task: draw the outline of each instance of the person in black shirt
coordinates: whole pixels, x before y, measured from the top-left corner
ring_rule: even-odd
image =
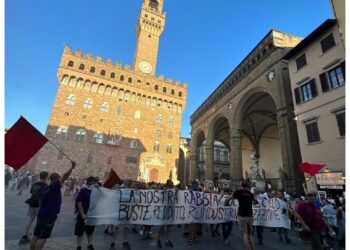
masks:
[[[232,197],[236,199],[238,199],[239,203],[238,212],[238,221],[241,233],[242,233],[243,240],[244,246],[246,250],[253,250],[254,248],[254,242],[252,232],[253,234],[253,219],[252,217],[253,213],[252,208],[252,204],[258,203],[257,202],[254,197],[254,196],[249,190],[249,186],[248,182],[243,181],[241,184],[241,189],[238,190],[233,193]]]
[[[47,186],[48,172],[46,171],[42,171],[39,176],[40,180],[32,185],[30,193],[31,193],[31,197],[25,201],[29,205],[28,212],[29,221],[28,222],[25,226],[24,234],[21,239],[20,238],[19,244],[23,244],[31,242],[28,236],[29,231],[38,213],[40,205],[39,196],[40,198],[40,192],[41,192],[43,188]]]

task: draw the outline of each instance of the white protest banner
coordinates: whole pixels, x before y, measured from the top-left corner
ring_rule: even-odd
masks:
[[[91,225],[112,224],[116,225],[121,224],[133,224],[156,225],[199,223],[207,223],[211,224],[222,223],[228,221],[237,221],[238,200],[233,200],[225,207],[226,196],[218,194],[182,190],[178,191],[172,190],[143,190],[123,189],[113,190],[102,188],[93,188],[91,195],[87,223]],[[276,227],[284,226],[288,224],[279,221],[284,219],[277,210],[281,207],[276,202],[261,204],[262,208],[253,208],[253,210],[265,210],[264,214],[253,211],[255,217],[257,217],[259,223],[263,223],[267,226]]]

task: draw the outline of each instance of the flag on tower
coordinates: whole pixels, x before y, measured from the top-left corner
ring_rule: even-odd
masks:
[[[21,116],[11,128],[7,132],[5,135],[5,164],[6,164],[17,170],[19,169],[29,161],[42,147],[48,140],[45,136],[41,134],[38,130],[23,117]]]

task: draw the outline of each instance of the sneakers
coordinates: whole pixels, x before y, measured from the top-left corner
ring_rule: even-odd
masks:
[[[170,240],[166,240],[168,241],[165,241],[165,246],[173,248],[174,247],[171,241]]]
[[[227,238],[224,242],[224,243],[226,246],[230,246],[230,242]]]
[[[88,245],[87,248],[87,250],[95,250],[93,246],[94,245]]]
[[[27,235],[23,235],[21,239],[19,240],[18,244],[25,244],[30,243],[30,240],[28,236]]]
[[[79,246],[78,245],[77,250],[82,250],[82,248],[83,247]]]
[[[130,244],[126,241],[124,241],[122,245],[123,249],[127,249],[130,250],[131,248]]]
[[[110,250],[115,250],[115,243],[111,243],[110,246]]]

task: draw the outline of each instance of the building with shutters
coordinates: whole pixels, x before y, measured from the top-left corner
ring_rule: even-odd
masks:
[[[187,83],[166,79],[162,75],[156,76],[156,70],[159,40],[164,29],[166,16],[163,10],[163,0],[143,0],[142,6],[136,27],[137,42],[133,66],[113,63],[111,59],[103,60],[100,56],[93,57],[91,53],[84,53],[78,49],[74,51],[70,47],[65,47],[57,73],[59,86],[45,135],[67,154],[71,158],[77,162],[78,167],[72,176],[81,177],[92,175],[102,177],[113,168],[123,179],[128,178],[148,181],[165,182],[170,176],[177,184],[177,164],[179,157],[180,137],[182,114],[186,103],[187,89]],[[35,173],[43,169],[62,172],[69,166],[67,158],[55,148],[48,143],[28,165]]]
[[[299,137],[299,144],[303,162],[313,162],[326,164],[326,170],[335,171],[345,171],[345,51],[337,24],[336,20],[328,19],[317,28],[293,49],[282,58],[288,61],[289,72],[293,93],[295,118]]]

